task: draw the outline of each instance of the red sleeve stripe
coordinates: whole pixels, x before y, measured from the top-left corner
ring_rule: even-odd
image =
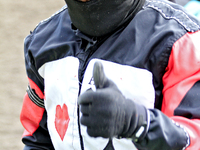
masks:
[[[20,117],[21,122],[25,129],[23,136],[32,136],[34,132],[38,129],[39,125],[40,122],[43,116],[43,114],[45,109],[39,106],[32,102],[27,93],[26,93],[24,97],[23,105],[22,108],[21,112]],[[33,81],[29,79],[29,83],[31,87],[32,88],[33,88],[40,98],[44,98],[44,96],[40,89],[39,88]]]
[[[185,95],[195,83],[199,80],[200,80],[200,44],[198,40],[196,39],[200,39],[200,31],[193,33],[188,33],[185,35],[174,44],[169,60],[165,75],[163,77],[163,83],[164,87],[163,92],[163,99],[162,112],[164,112],[169,117],[174,115],[174,111],[178,106],[182,100]]]

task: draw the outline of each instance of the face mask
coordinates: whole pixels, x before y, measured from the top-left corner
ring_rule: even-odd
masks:
[[[113,31],[120,26],[129,20],[141,9],[143,5],[145,0],[92,0],[85,2],[83,2],[75,0],[65,0],[68,6],[68,9],[71,20],[74,26],[84,33],[91,36],[96,36],[96,37],[105,35]]]

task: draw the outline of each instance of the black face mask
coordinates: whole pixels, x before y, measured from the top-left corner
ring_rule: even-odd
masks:
[[[96,37],[105,35],[113,31],[117,28],[125,23],[134,17],[134,16],[142,7],[145,1],[146,0],[91,0],[86,2],[82,2],[75,0],[65,0],[68,6],[68,9],[71,20],[74,26],[84,33],[91,36],[96,36]]]

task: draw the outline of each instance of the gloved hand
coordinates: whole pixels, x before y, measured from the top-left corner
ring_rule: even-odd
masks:
[[[96,62],[94,66],[93,72],[93,76],[96,88],[96,91],[91,90],[91,89],[85,92],[79,97],[78,102],[80,106],[82,114],[81,120],[81,124],[87,126],[87,132],[90,136],[94,137],[98,137],[111,138],[116,136],[119,137],[133,138],[135,142],[139,139],[145,136],[147,132],[147,119],[148,121],[147,109],[143,106],[137,104],[131,100],[125,98],[120,91],[114,82],[110,80],[105,76],[102,64],[100,62]]]

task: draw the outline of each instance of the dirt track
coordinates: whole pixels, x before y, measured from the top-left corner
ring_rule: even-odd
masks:
[[[0,150],[18,150],[23,149],[23,145],[21,142],[21,138],[23,131],[22,127],[19,120],[19,116],[23,100],[23,96],[25,93],[27,82],[24,65],[23,50],[23,41],[25,36],[29,34],[30,30],[33,30],[40,21],[45,19],[49,17],[58,10],[64,5],[64,0],[54,1],[56,0],[33,0],[35,1],[27,0],[19,0],[15,1],[11,0],[0,0]]]

